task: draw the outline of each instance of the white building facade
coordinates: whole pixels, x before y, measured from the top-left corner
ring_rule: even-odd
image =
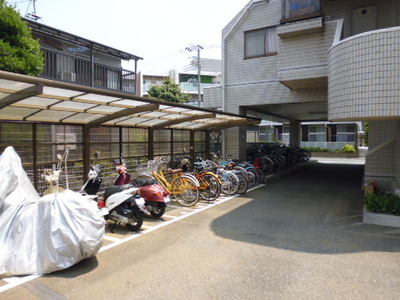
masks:
[[[366,158],[365,178],[377,181],[382,190],[396,191],[400,175],[400,159],[397,154],[400,147],[400,71],[399,67],[400,57],[400,20],[400,0],[373,1],[369,0],[279,0],[261,1],[253,0],[248,3],[222,31],[222,87],[205,90],[204,101],[206,107],[220,107],[227,112],[251,115],[275,122],[289,122],[290,144],[301,145],[301,123],[325,121],[344,122],[369,121],[369,151]],[[223,141],[224,151],[244,159],[246,151],[246,127],[225,130]]]

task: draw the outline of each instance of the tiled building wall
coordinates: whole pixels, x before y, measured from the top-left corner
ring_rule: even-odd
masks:
[[[365,120],[400,117],[400,88],[400,67],[400,42],[400,31],[399,27],[370,32],[355,36],[342,41],[330,50],[328,71],[329,79],[328,111],[330,120]]]
[[[259,58],[245,59],[244,52],[244,32],[251,30],[279,25],[280,15],[280,1],[275,1],[270,3],[262,2],[253,5],[252,8],[236,26],[231,32],[225,41],[225,53],[223,53],[225,69],[223,70],[225,85],[228,87],[232,85],[246,85],[276,80],[277,68],[277,56],[261,57]],[[248,86],[249,90],[255,89]]]
[[[244,32],[260,28],[280,25],[281,0],[255,3],[250,9],[246,8],[240,13],[241,17],[233,19],[223,31],[224,47],[224,82],[225,108],[227,112],[239,113],[240,106],[309,101],[324,102],[329,98],[328,116],[330,120],[347,120],[352,121],[390,118],[394,119],[400,116],[399,92],[394,87],[400,83],[400,50],[400,35],[396,29],[378,33],[380,36],[368,33],[352,38],[333,48],[329,54],[323,52],[323,48],[327,51],[332,44],[335,25],[340,19],[344,19],[343,38],[352,36],[352,9],[376,4],[377,8],[377,28],[386,28],[396,26],[400,20],[400,2],[396,0],[370,1],[362,0],[337,0],[333,1],[323,0],[325,22],[323,32],[309,32],[295,37],[291,37],[290,48],[281,48],[278,55],[248,59],[244,59]],[[278,79],[294,80],[313,76],[309,71],[286,72],[292,68],[292,70],[301,65],[320,65],[313,68],[314,75],[321,78],[327,74],[329,78],[329,97],[326,88],[309,88],[304,91],[287,89]],[[233,129],[226,132],[226,151],[232,154],[240,143],[238,139],[240,129]],[[296,61],[296,47],[307,49],[307,43],[319,50]],[[384,170],[381,172],[393,174],[394,170]],[[317,28],[316,24],[312,23],[312,27]],[[287,43],[282,39],[279,43]],[[311,30],[303,27],[304,31]],[[284,56],[290,52],[291,56]],[[285,71],[281,75],[278,71]],[[325,70],[328,62],[328,71]],[[371,155],[370,162],[374,161]]]
[[[323,19],[324,18],[320,17],[318,18],[308,19],[306,20],[283,24],[282,25],[278,27],[278,35],[282,38],[297,36],[308,34],[312,32],[322,32],[323,30]]]
[[[251,30],[273,26],[277,26],[280,24],[281,10],[281,2],[276,0],[269,2],[261,2],[254,5],[235,26],[234,28],[225,28],[223,34],[228,34],[225,41],[223,57],[224,61],[224,85],[225,111],[235,113],[240,113],[240,106],[250,105],[282,103],[309,102],[327,102],[327,93],[326,88],[308,89],[293,91],[288,88],[278,81],[278,55],[269,56],[249,59],[244,59],[244,32]],[[239,157],[240,147],[246,144],[240,142],[240,129],[231,129],[225,131],[225,152],[231,154],[235,157]]]
[[[396,182],[399,177],[399,161],[400,159],[396,153],[399,146],[399,141],[400,121],[396,120],[389,121],[374,121],[370,122],[369,141],[369,151],[366,158],[365,175],[366,183],[371,179],[374,180],[382,191],[386,191],[393,192],[393,182]]]
[[[203,97],[204,107],[209,108],[217,109],[222,107],[222,86],[217,86],[219,87],[212,87],[203,89]]]
[[[278,58],[280,54],[280,49],[278,55],[269,56],[249,59],[244,59],[244,32],[260,28],[279,25],[280,19],[281,5],[280,1],[273,1],[269,2],[261,2],[253,6],[253,7],[236,26],[230,33],[225,42],[224,64],[225,106],[227,112],[239,113],[239,107],[247,104],[252,105],[271,103],[299,102],[326,101],[326,88],[322,92],[320,88],[314,90],[300,91],[292,91],[279,82],[278,77]]]
[[[285,36],[280,39],[278,60],[279,78],[280,81],[326,77],[327,77],[327,72],[328,50],[332,45],[337,25],[337,21],[333,21],[325,24],[323,30],[321,27],[321,32],[308,32],[304,30],[305,34],[285,37]],[[300,24],[305,24],[313,20],[300,22]],[[283,25],[280,29],[289,26],[296,24]]]

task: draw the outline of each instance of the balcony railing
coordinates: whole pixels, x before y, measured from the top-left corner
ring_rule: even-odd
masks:
[[[197,83],[185,82],[181,82],[179,85],[181,89],[185,92],[198,92],[198,85]],[[206,88],[219,86],[222,84],[212,83],[213,84],[207,83],[201,83],[200,88],[201,92],[203,92],[203,88]]]
[[[136,72],[91,62],[90,60],[74,56],[52,51],[42,49],[45,56],[45,68],[42,77],[46,78],[75,83],[92,87],[122,91],[134,94],[136,93]]]

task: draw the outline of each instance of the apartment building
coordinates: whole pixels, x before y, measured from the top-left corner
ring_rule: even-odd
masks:
[[[45,68],[41,77],[53,80],[61,81],[99,88],[127,92],[133,94],[137,94],[137,64],[142,58],[130,53],[116,49],[58,29],[27,19],[23,19],[31,29],[33,37],[40,41],[41,49],[44,54],[45,60]],[[130,62],[133,66],[133,70],[124,69],[123,62]]]
[[[314,148],[325,149],[328,151],[335,151],[340,149],[347,145],[352,145],[356,148],[365,145],[365,138],[361,122],[354,123],[352,122],[319,122],[301,122],[301,140],[300,147],[305,148]],[[266,121],[262,121],[259,125],[247,128],[247,143],[270,142],[279,141],[290,145],[290,124]]]
[[[147,96],[147,92],[150,87],[154,85],[162,85],[165,78],[171,79],[174,83],[178,84],[183,93],[191,94],[191,98],[188,104],[197,106],[204,107],[203,98],[204,89],[212,87],[217,87],[221,85],[221,59],[202,58],[200,64],[200,73],[197,59],[189,60],[187,64],[181,67],[175,68],[170,70],[167,75],[152,75],[139,72],[139,78],[142,82],[141,86],[140,95]],[[198,84],[200,79],[200,85]]]
[[[223,86],[205,91],[205,102],[209,107],[220,106],[227,112],[246,114],[275,122],[285,122],[289,124],[290,144],[301,145],[301,122],[333,121],[338,122],[369,121],[369,149],[366,159],[365,180],[374,179],[382,190],[396,191],[400,185],[400,157],[397,152],[400,147],[400,83],[399,53],[400,47],[400,12],[400,0],[394,0],[261,0],[252,0],[240,11],[222,31]],[[246,126],[225,130],[223,150],[236,156],[245,157]]]
[[[140,83],[139,86],[140,87],[139,94],[141,96],[148,96],[148,89],[149,89],[153,86],[158,86],[162,85],[164,81],[168,76],[166,75],[158,75],[144,74],[141,72],[139,72],[138,77]]]

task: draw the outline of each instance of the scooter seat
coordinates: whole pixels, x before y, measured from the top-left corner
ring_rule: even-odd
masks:
[[[131,184],[126,184],[124,185],[114,185],[106,188],[104,194],[104,199],[106,199],[110,196],[114,194],[130,188],[135,187]]]
[[[145,186],[147,185],[151,185],[157,183],[157,180],[153,178],[138,178],[133,180],[133,184],[137,187]]]

